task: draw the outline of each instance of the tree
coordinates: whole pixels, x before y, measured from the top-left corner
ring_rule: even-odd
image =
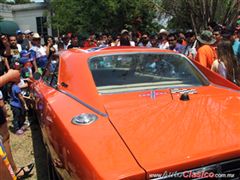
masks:
[[[70,31],[74,33],[95,32],[110,32],[108,33],[120,32],[120,30],[124,28],[128,28],[131,30],[138,31],[136,30],[144,31],[155,28],[156,24],[152,23],[153,19],[157,16],[155,4],[148,0],[87,0],[89,1],[81,0],[51,0],[50,3],[50,9],[53,15],[51,19],[51,23],[54,28],[58,29],[60,33],[65,33]]]
[[[168,0],[162,0],[162,4],[163,12],[167,13],[173,17],[170,24],[173,27],[180,27],[185,29],[189,28],[193,28],[196,33],[200,32],[201,30],[206,29],[209,23],[214,22],[223,24],[227,24],[232,26],[236,20],[238,15],[240,12],[240,0],[172,0],[170,6]]]

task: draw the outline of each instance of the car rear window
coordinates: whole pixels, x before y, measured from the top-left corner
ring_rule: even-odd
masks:
[[[94,57],[89,60],[89,66],[94,80],[99,93],[114,93],[152,89],[183,87],[200,86],[206,85],[208,82],[190,62],[183,56],[177,54],[165,53],[132,53],[128,54],[117,54],[100,56]]]

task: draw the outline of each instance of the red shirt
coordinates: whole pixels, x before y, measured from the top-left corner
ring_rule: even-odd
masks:
[[[84,43],[84,48],[88,48],[97,47],[97,43],[94,41],[86,40]]]

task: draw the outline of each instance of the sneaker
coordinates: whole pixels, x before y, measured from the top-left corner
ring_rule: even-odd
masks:
[[[25,132],[21,129],[18,130],[14,133],[17,135],[21,135]]]

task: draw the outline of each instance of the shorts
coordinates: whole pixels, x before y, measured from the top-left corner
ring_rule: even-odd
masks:
[[[0,108],[0,125],[4,124],[6,122],[6,118],[4,113],[3,108]]]

